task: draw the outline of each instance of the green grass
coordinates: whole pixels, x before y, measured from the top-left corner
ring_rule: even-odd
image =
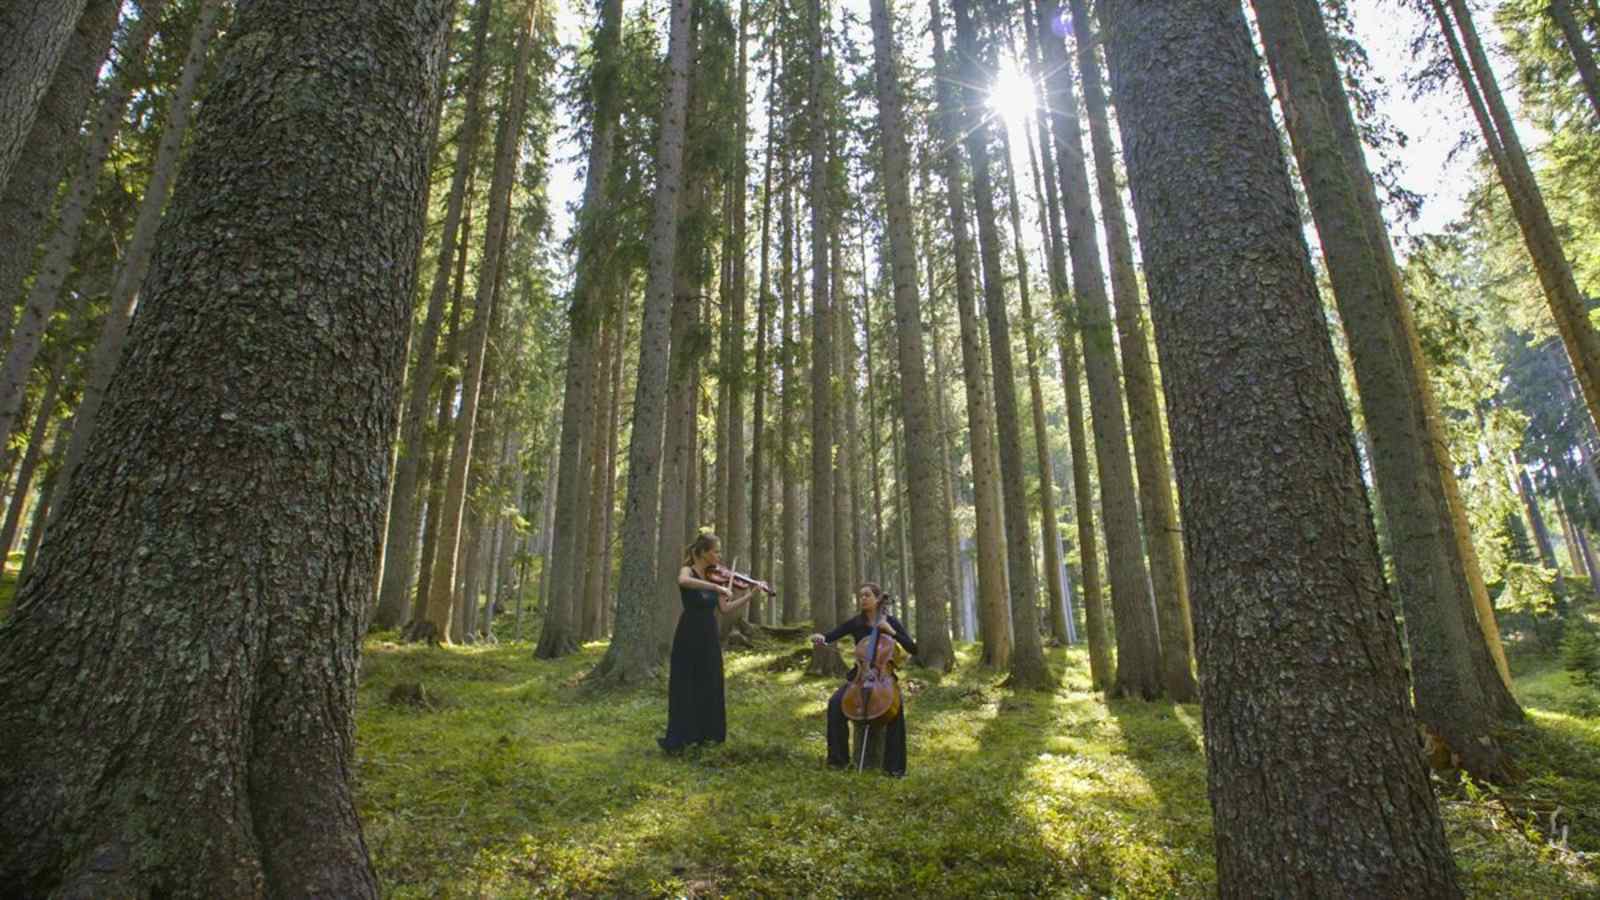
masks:
[[[824,704],[835,682],[807,678],[783,664],[798,644],[726,654],[729,743],[669,759],[654,746],[665,720],[665,683],[633,692],[594,692],[580,682],[604,649],[599,643],[560,661],[535,661],[527,644],[435,649],[399,645],[378,637],[366,647],[358,723],[358,793],[368,841],[386,893],[396,897],[511,896],[1033,896],[1206,897],[1217,891],[1198,706],[1106,701],[1088,690],[1087,656],[1079,649],[1050,652],[1065,685],[1053,694],[1014,693],[999,686],[1002,675],[976,667],[974,647],[961,647],[958,668],[948,677],[917,669],[907,673],[910,774],[904,780],[836,772],[823,766]],[[1576,810],[1600,807],[1600,720],[1570,710],[1571,688],[1549,673],[1532,676],[1524,692],[1532,723],[1513,739],[1529,781],[1499,793],[1441,784],[1447,826],[1468,891],[1479,896],[1553,897],[1600,893],[1600,879],[1582,851],[1600,851],[1600,823]],[[393,685],[419,680],[440,702],[432,712],[386,702]]]

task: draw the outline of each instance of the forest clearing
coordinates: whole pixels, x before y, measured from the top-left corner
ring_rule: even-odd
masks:
[[[1600,896],[1600,2],[1571,0],[0,0],[0,805],[0,897],[1500,897]]]

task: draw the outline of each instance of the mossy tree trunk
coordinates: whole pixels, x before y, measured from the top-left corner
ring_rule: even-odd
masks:
[[[378,896],[350,789],[358,644],[371,598],[423,226],[430,119],[449,2],[279,2],[242,5],[162,234],[124,361],[72,489],[0,639],[0,797],[0,882],[23,894],[80,896]]]
[[[86,0],[8,0],[0,9],[0,192],[5,192],[21,157],[37,116],[86,6]]]

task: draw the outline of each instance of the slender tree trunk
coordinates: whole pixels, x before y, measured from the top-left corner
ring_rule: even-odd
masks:
[[[824,46],[826,42],[821,0],[809,0],[810,69],[808,94],[810,159],[808,195],[811,249],[811,441],[810,522],[808,548],[809,586],[815,629],[826,630],[836,624],[834,557],[832,538],[834,461],[833,456],[833,336],[828,248],[831,220],[827,196],[829,189],[826,152],[828,112],[833,105],[824,88]],[[834,647],[814,647],[808,674],[834,675],[843,673],[843,663]]]
[[[1004,539],[999,500],[999,472],[992,440],[995,426],[985,381],[980,324],[976,311],[976,262],[966,206],[966,185],[958,143],[966,128],[957,91],[958,76],[954,64],[946,61],[942,16],[937,0],[930,0],[934,46],[938,115],[935,123],[943,153],[943,175],[955,245],[956,290],[961,330],[962,360],[975,499],[976,525],[975,538],[983,665],[1005,670],[1011,667],[1012,649]]]
[[[600,589],[602,635],[607,637],[611,633],[614,617],[612,562],[615,528],[617,458],[619,447],[623,382],[623,370],[631,295],[631,290],[625,280],[622,292],[620,311],[617,317],[617,339],[614,343],[610,365],[610,393],[612,397],[609,422],[606,434],[606,456],[608,461],[602,497],[605,504],[603,511],[603,537],[598,564],[602,575]],[[631,282],[632,272],[626,280]]]
[[[575,651],[580,624],[575,569],[580,568],[577,546],[579,531],[588,514],[581,461],[591,450],[585,443],[584,417],[592,402],[591,368],[581,363],[593,357],[603,312],[600,294],[603,272],[614,239],[606,227],[610,204],[607,182],[618,133],[621,110],[619,70],[623,0],[605,0],[595,36],[595,68],[592,78],[594,117],[582,210],[577,277],[569,319],[570,336],[562,402],[559,477],[556,499],[554,557],[549,568],[553,590],[547,599],[544,624],[535,653],[540,658],[555,658]],[[636,543],[627,549],[650,554],[655,542],[652,528],[648,547]],[[658,340],[665,341],[665,320]],[[661,289],[670,292],[670,278]],[[676,215],[676,198],[669,214]]]
[[[448,2],[282,2],[242,5],[148,279],[145,306],[77,479],[0,640],[0,791],[8,812],[0,821],[0,883],[30,895],[378,896],[350,787],[359,640],[371,595],[424,216],[429,120]],[[286,258],[298,265],[272,268],[251,261]]]
[[[1009,668],[1011,685],[1022,688],[1045,688],[1055,681],[1044,660],[1038,625],[1037,578],[1032,557],[1027,497],[1025,489],[1009,321],[1002,280],[1000,239],[996,227],[989,158],[989,129],[981,119],[966,129],[965,145],[973,170],[973,188],[984,277],[985,311],[989,328],[1002,491],[1014,646]],[[987,50],[982,51],[968,0],[955,0],[954,7],[960,55],[964,61],[962,81],[967,108],[976,109],[982,106],[980,58],[987,58]]]
[[[1124,413],[1109,301],[1106,294],[1096,228],[1090,205],[1090,193],[1077,97],[1063,42],[1050,36],[1045,3],[1040,2],[1038,22],[1045,65],[1052,73],[1047,103],[1055,113],[1052,121],[1075,299],[1073,315],[1061,315],[1062,320],[1075,323],[1082,337],[1084,366],[1088,381],[1097,468],[1099,474],[1117,647],[1117,667],[1113,696],[1160,697],[1173,682],[1183,689],[1187,667],[1165,668],[1139,528],[1139,505],[1130,458],[1129,433]],[[1170,568],[1163,572],[1162,590],[1175,591]],[[1176,603],[1171,593],[1160,603]]]
[[[1040,215],[1047,215],[1044,230],[1049,253],[1047,257],[1057,317],[1058,352],[1067,410],[1069,443],[1072,456],[1074,505],[1082,573],[1082,586],[1092,683],[1096,690],[1110,690],[1113,683],[1113,667],[1100,574],[1098,545],[1088,464],[1089,453],[1082,406],[1081,361],[1071,318],[1066,316],[1071,298],[1057,180],[1048,117],[1037,116],[1038,148],[1047,205]],[[1036,79],[1043,79],[1032,16],[1025,16],[1031,66]]]
[[[747,119],[745,98],[748,90],[748,47],[750,12],[748,0],[741,0],[739,7],[738,58],[735,95],[738,99],[737,154],[730,202],[732,207],[731,247],[723,252],[731,254],[731,308],[726,311],[730,319],[727,363],[722,376],[728,382],[728,457],[726,471],[728,483],[725,538],[727,551],[747,572],[754,561],[748,550],[744,455],[746,451],[744,435],[746,380],[745,342],[747,289],[747,222],[746,195],[749,182],[747,152],[749,127]]]
[[[498,129],[494,167],[489,194],[489,205],[473,309],[473,319],[467,342],[460,408],[454,422],[455,430],[439,528],[439,543],[431,572],[430,596],[426,622],[412,638],[437,643],[450,634],[450,606],[460,555],[462,520],[471,461],[502,247],[508,228],[512,185],[521,141],[521,126],[527,98],[527,75],[532,53],[535,4],[531,2],[523,13],[506,110]]]
[[[762,526],[765,505],[763,499],[764,480],[767,476],[763,456],[766,451],[766,397],[769,380],[767,349],[768,318],[771,305],[769,301],[772,191],[772,166],[775,150],[773,136],[776,132],[776,86],[769,88],[768,116],[769,128],[763,163],[760,266],[757,296],[757,313],[754,379],[751,383],[753,410],[752,418],[750,496],[748,507],[750,563],[757,577],[772,579],[774,575],[764,566],[764,554],[771,537]],[[767,598],[752,599],[752,617],[762,622]],[[783,584],[782,589],[787,592],[790,586]]]
[[[1477,671],[1469,641],[1482,642],[1472,612],[1470,590],[1440,472],[1450,464],[1428,426],[1427,378],[1419,349],[1414,353],[1397,269],[1387,248],[1387,235],[1368,227],[1360,199],[1363,158],[1347,156],[1336,140],[1332,106],[1346,98],[1323,93],[1331,79],[1319,79],[1305,32],[1320,22],[1320,9],[1283,4],[1257,4],[1257,17],[1343,320],[1346,330],[1372,446],[1375,477],[1394,543],[1397,584],[1405,609],[1418,716],[1429,729],[1443,737],[1477,778],[1508,779],[1507,759],[1492,735],[1491,707],[1480,681],[1499,688],[1499,676],[1484,653],[1485,670]]]
[[[952,512],[956,507],[955,486],[956,473],[952,465],[953,454],[950,449],[950,416],[944,390],[947,376],[944,364],[939,322],[941,317],[936,312],[929,318],[934,375],[933,381],[937,431],[939,443],[940,488],[944,507]],[[953,515],[945,515],[947,564],[950,589],[950,620],[955,640],[968,640],[963,603],[963,591],[959,565],[960,555],[958,537]]]
[[[405,636],[410,641],[426,625],[432,574],[437,551],[445,482],[446,464],[449,458],[455,402],[458,385],[455,373],[461,355],[462,335],[461,318],[465,288],[467,251],[471,236],[471,205],[463,213],[462,238],[458,249],[455,282],[450,305],[450,331],[441,368],[448,373],[441,385],[433,434],[427,443],[432,445],[427,487],[425,528],[422,536],[415,594]]]
[[[85,0],[9,0],[0,10],[0,194],[7,189],[39,111],[86,6]]]
[[[938,431],[926,376],[923,322],[910,196],[909,151],[907,147],[899,67],[894,55],[893,34],[888,0],[871,0],[875,78],[895,307],[895,331],[898,338],[899,406],[906,433],[906,465],[910,491],[917,497],[930,498],[940,494],[940,435]],[[954,588],[949,579],[948,542],[951,508],[943,504],[925,502],[914,505],[909,521],[918,601],[918,662],[941,671],[950,671],[955,666],[946,613]]]
[[[790,160],[786,154],[781,179],[784,185],[782,203],[782,272],[781,393],[780,437],[777,449],[782,477],[782,519],[781,524],[783,595],[782,622],[788,624],[799,621],[802,592],[799,549],[800,481],[796,448],[799,444],[798,407],[798,373],[795,366],[796,338],[794,290],[796,246]]]
[[[1548,11],[1561,30],[1574,61],[1588,99],[1597,116],[1600,116],[1600,71],[1597,67],[1592,50],[1581,26],[1576,19],[1567,0],[1550,0]]]
[[[3,526],[0,530],[0,565],[7,561],[15,540],[35,471],[41,457],[50,421],[55,411],[56,402],[65,367],[59,363],[53,367],[38,405],[25,454],[22,458],[16,481],[12,488],[12,501],[8,506]],[[63,434],[58,427],[56,439],[59,443]]]
[[[24,583],[32,569],[45,535],[48,530],[53,500],[61,495],[55,489],[57,481],[56,475],[61,469],[65,454],[66,443],[58,439],[52,442],[51,455],[46,464],[45,471],[28,529],[28,536],[16,583],[20,585]],[[72,423],[68,421],[62,423],[62,428],[70,428]]]
[[[473,47],[456,159],[442,225],[439,250],[422,331],[416,342],[416,360],[409,379],[385,544],[385,559],[374,626],[383,629],[399,626],[405,616],[411,582],[417,562],[417,526],[420,496],[419,479],[427,454],[426,420],[436,366],[436,353],[450,285],[451,259],[455,255],[467,200],[468,179],[476,163],[476,150],[482,129],[481,99],[487,75],[487,30],[495,0],[478,0],[473,21]],[[463,234],[459,243],[464,248],[468,242]]]
[[[669,320],[672,311],[678,212],[683,173],[683,149],[692,39],[689,0],[674,0],[670,19],[668,73],[656,158],[657,175],[647,283],[639,342],[640,349],[628,462],[628,492],[624,508],[621,561],[614,636],[595,674],[620,683],[639,684],[651,676],[662,658],[656,631],[659,578],[656,553],[658,502],[661,496],[661,443],[669,359]]]
[[[835,600],[835,622],[842,622],[854,615],[855,580],[850,564],[850,522],[854,514],[850,503],[848,477],[852,463],[850,451],[852,442],[846,428],[846,408],[852,404],[853,376],[844,356],[848,311],[839,234],[841,216],[834,216],[830,228],[829,243],[832,304],[829,311],[833,333],[833,357],[830,363],[832,388],[829,407],[835,441],[833,468],[833,521],[829,530],[833,544],[834,573],[832,594]]]
[[[602,572],[599,563],[605,539],[606,509],[612,503],[606,491],[608,471],[613,471],[613,459],[608,455],[609,443],[600,443],[611,421],[613,408],[617,400],[612,391],[611,360],[615,346],[619,344],[618,330],[621,325],[617,309],[614,305],[606,323],[602,328],[599,353],[592,362],[597,370],[598,391],[593,411],[594,421],[592,427],[596,445],[589,489],[591,511],[588,533],[584,541],[583,556],[588,562],[582,597],[581,638],[586,641],[599,640],[603,635],[603,610],[604,598],[601,590]]]
[[[1047,432],[1038,362],[1037,337],[1031,299],[1031,289],[1021,223],[1020,205],[1012,163],[1010,137],[1002,130],[1002,159],[1008,193],[1010,222],[1012,229],[1021,303],[1023,340],[1028,379],[1035,454],[1040,495],[1041,549],[1045,562],[1047,593],[1053,620],[1065,606],[1062,592],[1058,529]]]
[[[1106,230],[1112,292],[1138,481],[1138,495],[1160,635],[1162,671],[1168,697],[1181,703],[1198,701],[1198,687],[1192,673],[1193,631],[1180,532],[1170,485],[1171,476],[1164,422],[1156,395],[1156,370],[1149,350],[1135,271],[1131,238],[1115,176],[1116,159],[1107,119],[1107,108],[1086,0],[1070,0],[1076,49],[1076,62],[1082,78],[1101,214]]]
[[[1588,317],[1586,299],[1576,284],[1568,257],[1562,246],[1487,57],[1480,42],[1468,7],[1460,0],[1430,0],[1450,54],[1515,215],[1555,323],[1576,374],[1591,419],[1600,428],[1600,334]]]
[[[20,154],[13,176],[0,191],[0,344],[10,339],[17,298],[37,256],[36,252],[49,223],[60,182],[68,172],[69,151],[80,143],[80,129],[101,68],[109,52],[122,4],[116,0],[97,0],[86,7],[71,37]],[[162,0],[150,0],[128,26],[118,54],[123,66],[138,65],[161,12]],[[118,120],[127,100],[115,101],[117,95],[126,98],[132,87],[131,79],[118,74],[103,104],[119,106]]]
[[[1241,8],[1226,0],[1108,0],[1103,7],[1107,53],[1147,271],[1173,440],[1194,601],[1209,781],[1221,896],[1348,894],[1453,897],[1461,893],[1417,740],[1400,653],[1335,362],[1281,149]],[[1340,750],[1307,766],[1298,744],[1303,734]],[[1292,696],[1270,687],[1294,683]]]

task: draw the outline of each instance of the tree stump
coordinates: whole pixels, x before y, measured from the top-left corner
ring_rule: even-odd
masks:
[[[851,746],[850,768],[855,769],[859,766],[862,770],[871,769],[883,769],[888,725],[872,725],[869,730],[866,723],[851,721]],[[866,732],[866,751],[864,765],[862,754],[863,732]]]

